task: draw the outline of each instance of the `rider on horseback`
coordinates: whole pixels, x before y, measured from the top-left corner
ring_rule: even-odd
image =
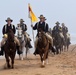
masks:
[[[63,37],[62,28],[58,25],[61,24],[57,21],[55,24],[57,25],[55,27],[54,25],[53,32],[56,33],[54,34],[59,33],[60,37],[64,40],[64,35]]]
[[[70,43],[70,34],[68,32],[68,28],[64,25],[66,24],[62,23],[62,31],[65,39],[66,39],[66,35],[69,40],[69,45]]]
[[[10,29],[12,30],[14,34],[16,33],[15,26],[11,24],[13,21],[13,20],[8,17],[6,21],[7,22],[6,26],[5,24],[2,31],[4,36],[1,42],[1,48],[0,55],[3,55],[4,53],[4,46],[6,42],[8,37],[8,33]],[[16,38],[18,37],[14,37],[14,41],[15,41],[17,45],[17,49],[19,53],[20,52],[19,49],[20,44],[18,39]]]
[[[26,32],[27,30],[27,25],[23,23],[26,22],[22,19],[20,19],[20,24],[18,24],[21,28],[24,35],[28,40],[28,44],[29,48],[32,48],[31,41],[30,43],[31,40],[28,33]],[[25,38],[25,40],[26,40],[26,39]]]
[[[51,36],[47,34],[49,33],[47,33],[48,31],[48,24],[44,21],[46,20],[44,16],[42,15],[40,15],[39,19],[41,20],[34,25],[36,26],[31,25],[31,28],[32,26],[33,30],[37,30],[37,34],[38,32],[39,34],[40,30],[44,31],[46,36],[49,40],[49,43],[50,41],[52,48],[53,46],[53,40]],[[38,54],[36,53],[37,49],[36,50],[38,41],[38,37],[37,35],[35,42],[35,50],[34,55]]]

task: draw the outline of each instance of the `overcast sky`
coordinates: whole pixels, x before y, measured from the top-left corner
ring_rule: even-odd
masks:
[[[28,3],[30,3],[32,7],[33,11],[37,17],[41,16],[39,15],[42,14],[47,18],[47,23],[50,25],[48,26],[53,28],[54,25],[55,27],[55,22],[58,21],[61,23],[64,22],[69,29],[69,31],[71,34],[75,34],[76,32],[76,0],[0,0],[0,32],[2,35],[2,29],[3,25],[7,24],[6,23],[5,21],[7,18],[8,17],[12,18],[14,20],[13,23],[13,25],[14,23],[16,27],[17,23],[19,23],[20,18],[23,18],[24,19],[26,24],[27,24],[28,28],[28,32],[31,36],[32,32],[30,25],[31,23],[30,24],[30,19],[28,17]]]

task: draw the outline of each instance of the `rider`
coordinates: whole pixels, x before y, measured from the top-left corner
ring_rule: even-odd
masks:
[[[64,35],[63,37],[62,29],[59,25],[61,24],[57,21],[55,24],[56,24],[56,27],[55,25],[53,29],[54,33],[59,33],[60,37],[64,40]]]
[[[3,55],[4,53],[4,46],[8,37],[7,33],[9,32],[9,28],[10,30],[11,28],[15,35],[16,32],[15,27],[13,24],[10,24],[14,21],[12,19],[8,17],[7,20],[4,20],[8,23],[5,25],[4,26],[2,32],[4,36],[3,37],[2,41],[1,42],[1,48],[0,55]],[[20,44],[18,39],[16,38],[18,37],[14,37],[14,41],[15,41],[17,45],[17,49],[19,53],[20,52],[19,49]]]
[[[21,29],[22,29],[23,33],[28,40],[28,44],[29,48],[32,48],[31,41],[30,43],[31,40],[28,33],[26,32],[27,30],[27,25],[23,23],[26,22],[22,19],[20,19],[20,24],[17,25],[20,25]]]
[[[49,40],[50,42],[51,40],[51,46],[53,46],[53,40],[51,36],[47,34],[48,30],[48,25],[45,21],[45,17],[42,15],[40,15],[39,19],[41,20],[34,25],[36,26],[31,25],[31,28],[32,26],[33,30],[37,30],[37,34],[40,30],[43,30],[44,31],[46,36]],[[35,50],[34,55],[36,55],[36,53],[37,49],[36,48],[37,48],[38,38],[37,36],[35,42]]]
[[[68,32],[68,28],[64,25],[66,24],[62,23],[62,29],[63,35],[67,34]]]
[[[70,43],[70,34],[68,32],[68,28],[64,25],[66,24],[62,23],[62,31],[65,38],[67,34],[67,38],[69,39],[69,45]]]

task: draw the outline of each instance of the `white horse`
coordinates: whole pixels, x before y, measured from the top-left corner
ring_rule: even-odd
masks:
[[[20,42],[20,49],[22,52],[23,53],[19,55],[19,59],[22,60],[24,59],[24,52],[25,50],[26,57],[27,59],[27,54],[29,49],[27,43],[27,37],[26,39],[24,35],[22,29],[19,25],[17,28],[18,32],[17,30],[17,36]],[[26,46],[26,52],[25,49],[25,44]],[[26,43],[25,41],[26,40]]]

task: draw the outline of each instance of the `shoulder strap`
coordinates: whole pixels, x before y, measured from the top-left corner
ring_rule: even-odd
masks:
[[[5,33],[7,30],[7,24],[3,26],[5,26]],[[13,26],[15,25],[11,24],[13,30]]]
[[[7,24],[3,26],[5,26],[5,31],[6,33],[7,25]]]
[[[39,23],[38,21],[37,24],[37,28],[38,30]]]
[[[23,26],[25,30],[25,23]]]
[[[47,23],[45,21],[45,30],[46,28]]]
[[[15,25],[11,24],[13,30],[13,26]]]
[[[46,29],[46,27],[47,23],[45,21],[45,25],[44,29]],[[38,29],[39,23],[38,21],[37,25],[37,29]]]

